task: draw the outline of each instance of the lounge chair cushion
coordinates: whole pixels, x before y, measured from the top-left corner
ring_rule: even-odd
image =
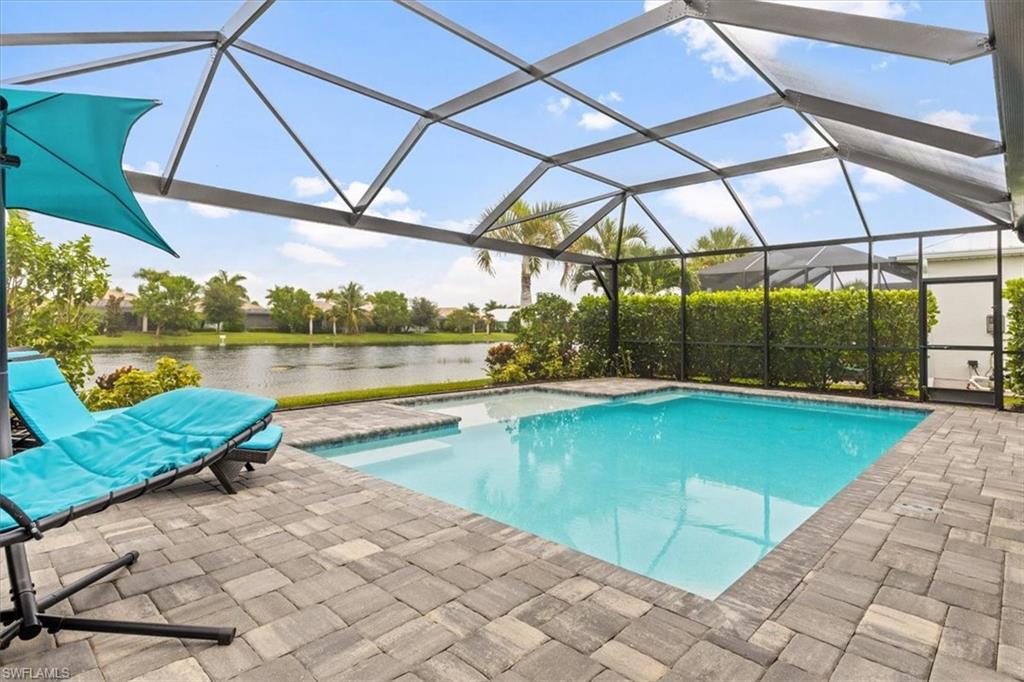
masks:
[[[9,371],[10,401],[28,428],[41,440],[45,442],[81,431],[94,425],[95,420],[67,382],[53,358],[41,358],[11,364]]]
[[[10,498],[33,519],[39,519],[141,482],[148,478],[197,461],[270,414],[276,403],[270,399],[208,388],[183,388],[156,396],[75,434],[59,438],[0,462],[0,493]],[[0,511],[0,531],[16,525],[8,515]]]
[[[96,422],[103,421],[115,415],[123,412],[129,408],[114,408],[110,409],[90,412]]]
[[[259,451],[263,452],[275,449],[279,446],[283,436],[283,428],[276,425],[271,425],[262,431],[257,433],[240,446],[239,449]]]

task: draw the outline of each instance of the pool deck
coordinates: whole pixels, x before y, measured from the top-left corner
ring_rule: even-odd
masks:
[[[4,680],[43,668],[77,680],[425,680],[638,680],[1024,680],[1024,414],[935,405],[926,419],[713,602],[303,451],[302,446],[446,424],[448,417],[425,412],[412,401],[390,401],[281,412],[275,421],[285,427],[286,441],[272,462],[244,475],[237,496],[222,495],[208,473],[75,522],[28,546],[38,590],[43,594],[132,548],[143,553],[138,563],[51,610],[93,616],[236,626],[240,635],[229,648],[188,641],[66,632],[15,644],[0,655]],[[605,379],[543,385],[545,389],[612,397],[687,385],[674,382]],[[899,406],[906,404],[738,389],[715,390]]]

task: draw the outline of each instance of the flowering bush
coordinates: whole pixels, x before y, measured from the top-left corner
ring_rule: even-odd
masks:
[[[86,390],[81,395],[82,401],[91,410],[102,410],[132,406],[146,399],[161,393],[188,386],[198,386],[201,380],[201,375],[192,365],[167,357],[158,358],[154,371],[137,369],[130,366],[120,368],[109,374],[97,378],[97,386]]]

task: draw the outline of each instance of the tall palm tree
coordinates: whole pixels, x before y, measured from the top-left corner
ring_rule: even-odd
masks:
[[[333,288],[316,294],[317,299],[322,300],[331,306],[323,313],[325,318],[331,323],[332,329],[332,335],[337,335],[337,321],[340,315],[340,309],[337,303],[338,294]]]
[[[476,305],[472,303],[469,303],[464,306],[464,310],[471,316],[472,324],[471,333],[476,334],[476,326],[480,319],[480,308]]]
[[[622,258],[638,254],[648,248],[648,237],[645,229],[638,224],[632,223],[623,226],[620,251],[618,222],[607,218],[598,223],[593,230],[582,236],[575,245],[580,252],[607,258],[615,258],[618,252]],[[596,291],[600,289],[600,282],[591,268],[574,266],[569,285],[574,292],[583,284],[590,283],[592,290]]]
[[[698,238],[691,247],[691,251],[715,251],[750,247],[754,246],[753,241],[746,235],[740,232],[730,225],[712,227],[708,232]],[[694,265],[698,269],[729,261],[739,257],[739,255],[720,255],[716,256],[706,256],[694,258]]]
[[[302,311],[304,316],[308,319],[308,333],[311,337],[313,334],[313,323],[321,313],[320,309],[313,303],[309,303],[304,306]]]
[[[488,236],[496,239],[551,248],[555,246],[577,226],[577,219],[571,211],[558,211],[549,215],[525,221],[489,232]],[[522,256],[520,276],[520,306],[524,308],[532,304],[532,282],[542,271],[546,267],[551,267],[555,262],[534,256]],[[542,202],[532,206],[520,198],[498,219],[497,224],[514,221],[528,216],[557,208],[558,204],[550,202]],[[480,269],[493,276],[494,272],[492,253],[484,248],[476,251],[477,264]],[[569,280],[573,271],[572,264],[565,263],[563,271],[562,280],[564,286]]]
[[[490,335],[492,326],[495,321],[493,311],[500,308],[500,304],[493,300],[488,300],[483,307],[483,319],[485,326],[485,334]]]
[[[368,300],[362,286],[353,281],[344,286],[338,294],[338,304],[341,310],[345,330],[347,334],[359,334],[359,327],[361,322],[366,320],[367,314],[363,308]]]

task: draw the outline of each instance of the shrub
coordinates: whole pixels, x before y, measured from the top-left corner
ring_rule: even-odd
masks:
[[[865,290],[826,291],[794,288],[773,290],[769,294],[771,343],[769,383],[773,385],[802,386],[822,390],[841,380],[867,381],[867,295]],[[687,295],[687,375],[717,382],[762,380],[763,366],[763,290],[737,290],[718,292],[697,292]],[[620,353],[613,366],[619,373],[646,377],[678,375],[679,356],[679,297],[675,295],[623,296],[620,300]],[[874,386],[879,393],[891,394],[917,385],[917,291],[908,290],[876,291],[874,324],[876,350]],[[576,312],[582,373],[593,376],[607,372],[607,300],[598,296],[582,299]],[[936,322],[937,308],[934,298],[929,296],[929,327]]]
[[[1005,345],[1007,351],[1005,361],[1006,388],[1018,396],[1024,396],[1024,278],[1006,280],[1003,294],[1009,303],[1007,334]]]
[[[494,372],[503,368],[514,358],[516,351],[514,346],[510,343],[499,343],[489,348],[486,359],[489,374],[493,374]]]
[[[188,386],[198,386],[202,375],[190,365],[168,357],[158,358],[154,371],[146,371],[126,366],[98,379],[96,387],[84,391],[80,397],[90,410],[99,410],[128,407],[161,393]]]

